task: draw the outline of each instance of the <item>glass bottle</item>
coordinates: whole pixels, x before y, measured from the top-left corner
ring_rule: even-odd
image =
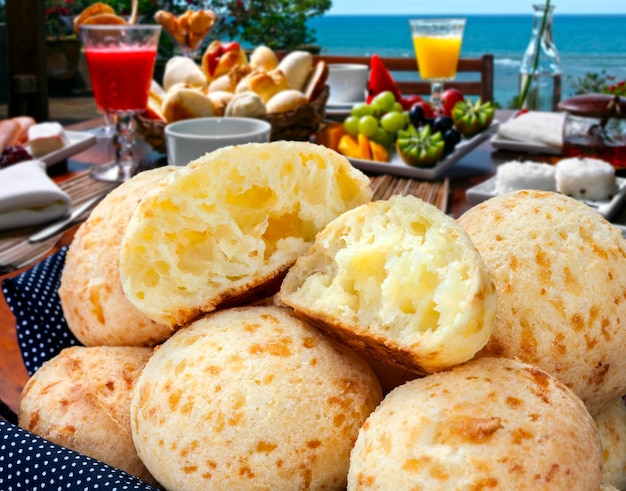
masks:
[[[529,110],[546,111],[556,111],[561,98],[561,86],[562,72],[560,58],[553,39],[552,29],[554,5],[549,5],[546,10],[546,4],[534,4],[534,10],[532,36],[522,60],[520,71],[520,96],[523,97],[525,84],[530,77],[530,81],[522,107]]]

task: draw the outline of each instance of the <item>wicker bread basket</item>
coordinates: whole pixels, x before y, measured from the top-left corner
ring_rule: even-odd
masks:
[[[318,97],[311,103],[302,105],[291,111],[280,113],[267,114],[258,118],[269,122],[272,126],[271,141],[285,140],[308,141],[312,135],[317,131],[325,116],[325,109],[329,94],[329,86],[325,86]],[[144,140],[158,152],[165,153],[165,139],[164,130],[166,123],[149,119],[139,115],[135,117],[137,128],[137,133],[143,136]]]

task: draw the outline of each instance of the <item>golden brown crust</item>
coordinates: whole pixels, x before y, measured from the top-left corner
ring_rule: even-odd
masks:
[[[19,414],[19,426],[51,441],[124,470],[152,484],[156,483],[138,457],[132,440],[130,424],[130,403],[132,391],[141,371],[152,355],[152,349],[135,347],[74,347],[66,349],[46,363],[29,379],[21,395]]]
[[[349,349],[332,341],[318,330],[293,316],[290,310],[267,306],[221,310],[197,320],[164,343],[146,367],[137,386],[131,408],[133,437],[138,451],[146,465],[167,489],[271,489],[277,491],[299,489],[345,489],[350,452],[360,427],[382,398],[379,383],[365,362]]]
[[[151,346],[161,342],[173,333],[169,327],[153,322],[142,314],[125,298],[120,281],[118,266],[120,245],[126,225],[132,212],[144,194],[175,170],[171,167],[164,167],[140,173],[121,185],[104,198],[94,209],[87,220],[80,226],[69,248],[62,273],[59,295],[65,318],[71,331],[86,346],[107,345]]]
[[[620,232],[591,207],[574,199],[555,193],[536,191],[516,191],[491,199],[469,210],[459,220],[480,252],[495,283],[498,294],[498,308],[494,322],[494,331],[484,351],[494,356],[515,357],[540,367],[565,383],[584,401],[592,415],[625,393],[626,383],[626,359],[617,347],[626,346],[626,330],[620,327],[626,315],[624,296],[626,289],[626,243]]]
[[[562,383],[536,367],[511,359],[485,358],[471,361],[448,370],[407,382],[390,392],[362,426],[352,452],[347,491],[365,490],[412,489],[415,483],[428,490],[475,489],[529,489],[538,490],[571,489],[598,490],[602,476],[602,448],[595,423],[578,397]]]
[[[324,88],[328,79],[329,71],[328,66],[325,61],[321,60],[316,63],[313,71],[309,77],[304,88],[304,92],[309,101],[312,102],[318,98]]]

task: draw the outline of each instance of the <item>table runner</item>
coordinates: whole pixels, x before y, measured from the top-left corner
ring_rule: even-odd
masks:
[[[411,194],[432,204],[444,212],[447,210],[449,191],[449,179],[430,181],[425,181],[386,175],[371,176],[371,185],[374,192],[373,200],[384,200],[395,194],[405,195]],[[42,227],[31,227],[22,229],[0,233],[0,274],[4,274],[31,264],[47,254],[59,240],[59,236],[34,244],[28,243],[28,237]],[[71,197],[73,206],[79,205],[97,195],[106,192],[110,192],[118,184],[98,181],[91,178],[87,170],[59,183],[59,187]]]

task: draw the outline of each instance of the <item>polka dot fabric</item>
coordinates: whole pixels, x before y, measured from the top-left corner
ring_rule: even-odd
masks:
[[[27,490],[31,491],[48,490],[122,490],[157,491],[154,487],[124,472],[98,461],[57,445],[4,421],[0,420],[0,489],[7,491]]]
[[[7,421],[0,419],[0,491],[26,490],[30,491],[47,490],[124,490],[157,491],[154,487],[120,470],[101,462],[50,442],[13,424],[10,417]],[[65,259],[66,247],[18,276],[2,281],[2,287],[5,298],[16,320],[17,336],[26,369],[31,375],[45,362],[67,347],[80,344],[70,331],[64,318],[57,292]]]
[[[59,297],[57,292],[65,259],[67,248],[63,248],[58,252],[50,256],[30,269],[13,278],[7,279],[2,282],[3,291],[8,305],[15,317],[18,340],[26,369],[31,376],[43,363],[57,354],[63,349],[80,343],[71,332],[64,318]]]

